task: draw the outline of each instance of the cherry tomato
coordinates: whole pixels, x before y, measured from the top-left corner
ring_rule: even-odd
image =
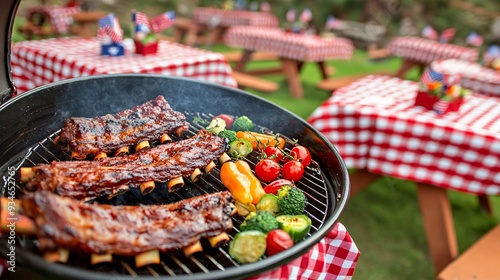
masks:
[[[258,178],[263,181],[268,182],[275,180],[279,175],[281,168],[279,164],[273,160],[269,159],[266,158],[261,160],[256,164],[255,169],[255,173]]]
[[[311,162],[311,156],[310,152],[306,147],[298,145],[298,146],[293,147],[290,153],[291,156],[295,158],[295,160],[302,162],[302,163],[306,168]]]
[[[283,155],[282,151],[278,148],[273,146],[266,146],[265,150],[264,148],[264,153],[266,154],[267,158],[271,159],[277,162],[280,162],[283,156]]]
[[[264,191],[269,194],[270,193],[274,194],[276,195],[279,189],[284,185],[292,185],[293,187],[293,182],[289,180],[283,179],[279,179],[269,183],[266,187],[265,185]]]
[[[269,232],[266,238],[266,254],[267,256],[271,256],[281,252],[292,247],[294,245],[293,241],[291,237],[286,231],[280,229],[276,229]]]
[[[290,161],[289,161],[283,165],[282,170],[282,174],[283,178],[293,181],[297,181],[301,179],[304,173],[304,166],[301,162],[294,160]]]

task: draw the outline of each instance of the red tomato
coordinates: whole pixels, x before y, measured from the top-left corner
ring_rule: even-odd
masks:
[[[306,147],[298,145],[298,146],[293,147],[290,153],[291,156],[295,158],[295,160],[302,162],[302,163],[306,168],[311,162],[311,156],[310,152]]]
[[[293,181],[297,181],[301,179],[304,173],[304,166],[301,162],[294,160],[293,160],[284,164],[282,168],[282,174],[285,179]]]
[[[284,185],[292,185],[293,187],[293,182],[289,180],[283,179],[279,179],[269,183],[266,187],[265,185],[264,191],[267,193],[271,193],[276,195],[279,189]]]
[[[294,245],[293,241],[291,237],[286,231],[280,229],[276,229],[269,232],[266,238],[266,254],[267,256],[271,256],[281,252],[292,247]]]
[[[258,178],[263,181],[268,182],[275,180],[279,175],[281,168],[279,164],[273,160],[269,159],[262,159],[256,164],[255,169],[255,173]]]
[[[280,162],[283,156],[283,155],[282,151],[278,148],[273,146],[266,146],[265,150],[264,148],[264,153],[266,154],[267,158],[271,159],[277,162]]]

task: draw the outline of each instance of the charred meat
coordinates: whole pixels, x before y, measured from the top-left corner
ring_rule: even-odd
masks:
[[[174,132],[179,135],[183,132],[188,129],[189,125],[186,121],[186,117],[181,113],[173,110],[163,96],[158,97],[143,104],[114,114],[110,114],[93,118],[70,118],[65,120],[57,143],[65,150],[73,152],[77,159],[83,159],[90,155],[94,155],[102,152],[106,153],[114,151],[124,146],[130,146],[146,140],[151,141],[160,139],[164,135]]]
[[[110,157],[102,158],[92,161],[55,161],[49,164],[40,164],[30,168],[21,168],[21,181],[26,182],[24,189],[29,192],[41,190],[48,190],[63,196],[79,199],[91,199],[111,194],[124,186],[137,187],[142,183],[150,181],[165,182],[177,178],[190,176],[195,169],[203,168],[223,155],[228,147],[226,139],[212,134],[205,130],[200,130],[196,135],[190,138],[157,146],[149,149],[142,150],[131,155],[120,157]]]
[[[89,204],[69,198],[62,197],[47,191],[42,191],[24,195],[21,201],[21,208],[24,214],[34,219],[38,228],[38,240],[51,240],[43,243],[47,246],[55,246],[59,248],[65,248],[86,253],[103,254],[134,255],[155,249],[166,251],[184,248],[197,242],[202,238],[210,238],[232,230],[231,214],[233,210],[232,197],[230,192],[226,191],[202,195],[166,205],[134,206],[116,206],[96,204]]]

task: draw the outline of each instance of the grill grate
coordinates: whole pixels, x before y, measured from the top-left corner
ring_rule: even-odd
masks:
[[[146,276],[155,277],[189,275],[200,273],[208,273],[216,271],[225,271],[227,268],[241,266],[228,255],[228,244],[218,248],[212,248],[202,240],[202,244],[204,248],[203,252],[186,257],[181,250],[160,253],[161,263],[137,268],[133,257],[113,256],[112,262],[92,265],[87,255],[71,252],[67,265],[113,275],[123,275],[135,277]],[[217,163],[217,167],[212,170],[210,174],[205,174],[195,183],[185,180],[185,186],[174,193],[169,193],[164,183],[158,183],[154,191],[146,195],[142,195],[138,189],[133,189],[124,194],[108,199],[102,198],[96,199],[96,202],[117,205],[125,204],[130,205],[164,204],[203,194],[226,190],[219,178],[221,164]],[[307,169],[303,177],[296,185],[303,190],[309,200],[305,211],[312,221],[312,226],[309,236],[318,231],[326,218],[329,200],[326,185],[321,171],[314,159]],[[30,167],[40,163],[49,163],[55,160],[70,160],[70,155],[57,147],[53,140],[59,135],[60,130],[55,132],[28,150],[17,165],[17,170],[21,167]],[[214,115],[184,112],[190,125],[188,133],[181,138],[193,136],[212,119]],[[22,236],[18,236],[18,241],[24,248],[36,253],[38,242],[36,238]],[[229,235],[231,239],[238,232],[238,228],[244,218],[236,215],[233,219],[234,231]],[[246,159],[253,168],[258,161],[258,154],[254,151]],[[258,126],[259,131],[273,133],[263,127]],[[17,185],[18,194],[22,195],[21,187]],[[173,136],[174,141],[181,139]],[[289,147],[284,148],[289,152]]]

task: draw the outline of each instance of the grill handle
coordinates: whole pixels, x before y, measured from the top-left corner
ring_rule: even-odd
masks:
[[[11,70],[10,59],[12,39],[12,33],[15,16],[20,2],[20,0],[3,0],[3,6],[0,10],[0,59],[2,59],[2,64],[0,71],[0,103],[3,103],[12,97],[16,90],[12,80],[12,75]]]

